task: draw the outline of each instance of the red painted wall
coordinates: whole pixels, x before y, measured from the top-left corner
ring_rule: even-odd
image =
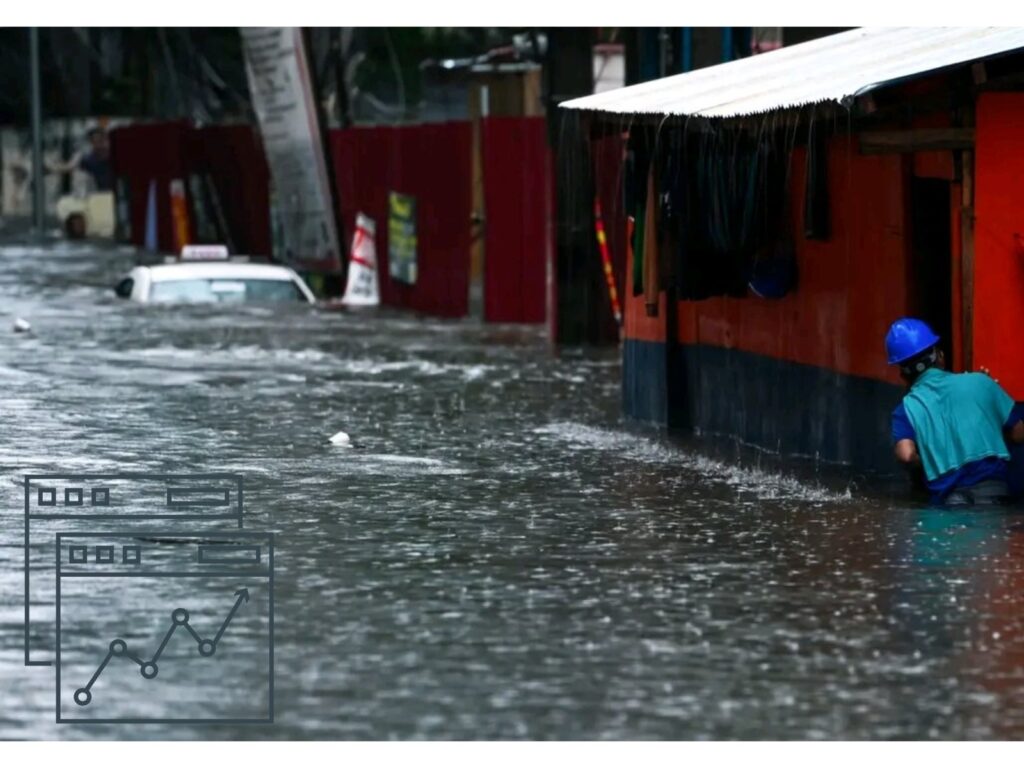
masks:
[[[468,312],[472,196],[471,191],[471,128],[469,122],[448,123],[393,127],[362,127],[330,131],[330,145],[344,234],[348,239],[354,230],[355,215],[360,211],[374,219],[377,233],[376,247],[380,272],[382,302],[438,316],[459,317]],[[418,279],[412,287],[391,280],[388,271],[388,194],[392,191],[413,196],[417,199]]]
[[[484,319],[490,322],[539,323],[544,321],[546,312],[545,291],[551,197],[548,184],[549,158],[545,117],[491,117],[482,121],[482,154],[485,210]]]
[[[1018,250],[1015,234],[1024,236],[1024,205],[1021,198],[1024,187],[1024,93],[986,93],[979,96],[976,106],[975,196],[973,326],[974,367],[987,367],[1013,397],[1024,400],[1024,358],[1016,339],[1024,324],[1024,251]]]
[[[891,321],[904,314],[907,306],[907,267],[909,255],[909,231],[906,202],[909,167],[900,155],[859,155],[856,136],[839,135],[830,141],[829,174],[831,235],[828,241],[811,241],[802,236],[805,153],[800,148],[794,152],[791,191],[799,282],[796,290],[779,301],[750,296],[740,299],[721,297],[698,302],[679,302],[679,341],[731,348],[898,384],[898,372],[886,364],[883,339]],[[645,316],[642,297],[633,298],[628,285],[625,296],[627,337],[655,341],[664,340],[664,307],[655,321]]]

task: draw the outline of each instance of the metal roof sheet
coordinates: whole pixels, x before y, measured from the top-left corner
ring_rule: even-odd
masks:
[[[1024,28],[927,28],[859,28],[758,55],[560,103],[562,108],[620,114],[680,115],[713,118],[738,117],[827,102],[840,102],[890,82],[1024,48]]]

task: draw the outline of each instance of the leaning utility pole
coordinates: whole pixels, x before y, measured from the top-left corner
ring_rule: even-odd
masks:
[[[39,37],[39,29],[34,27],[29,29],[30,43],[30,86],[32,145],[33,201],[33,228],[36,234],[42,234],[44,222],[45,190],[45,182],[43,174],[42,149],[42,128]]]

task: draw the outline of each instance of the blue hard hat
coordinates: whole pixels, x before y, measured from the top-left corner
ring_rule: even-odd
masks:
[[[912,358],[936,345],[941,340],[925,321],[913,318],[901,318],[892,324],[886,336],[886,348],[889,364],[897,364]]]

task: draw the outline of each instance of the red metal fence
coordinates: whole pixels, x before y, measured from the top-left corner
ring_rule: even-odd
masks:
[[[271,251],[269,196],[269,175],[262,147],[253,127],[245,125],[213,126],[195,129],[185,121],[132,124],[111,131],[111,162],[115,177],[126,182],[129,201],[131,241],[140,247],[145,244],[146,222],[150,185],[155,189],[157,243],[160,250],[172,253],[175,249],[170,196],[171,180],[181,180],[185,185],[189,213],[190,239],[196,240],[196,204],[188,184],[191,174],[208,174],[216,190],[223,214],[237,252],[266,257]]]
[[[549,150],[547,144],[545,119],[541,117],[493,117],[482,120],[482,154],[485,212],[484,317],[489,322],[541,323],[546,319],[546,267],[550,237],[549,220],[552,200]]]
[[[357,211],[375,219],[382,302],[441,317],[458,317],[468,314],[472,216],[472,129],[469,121],[406,126],[364,127],[330,131],[330,146],[344,239],[352,234]],[[197,200],[193,200],[188,177],[207,173],[214,186],[237,252],[267,256],[271,251],[268,168],[255,129],[240,125],[194,128],[185,122],[134,124],[112,131],[112,163],[115,175],[128,185],[132,242],[144,246],[150,185],[156,194],[158,248],[169,253],[176,249],[171,213],[170,185],[173,180],[185,181],[191,241],[196,239]],[[543,118],[487,118],[482,123],[482,166],[486,212],[484,286],[485,319],[495,322],[544,322],[546,267],[550,236],[551,172]],[[393,191],[416,199],[417,277],[412,285],[392,279],[389,273],[388,195]]]
[[[130,210],[131,241],[138,246],[145,245],[146,215],[150,185],[155,185],[156,208],[158,212],[156,229],[159,248],[167,253],[174,249],[174,240],[171,218],[170,180],[185,178],[188,166],[186,143],[186,135],[192,129],[184,122],[134,124],[114,129],[111,133],[111,161],[114,177],[126,181]]]
[[[382,302],[438,316],[459,317],[468,313],[472,197],[471,192],[471,125],[467,122],[404,126],[361,127],[330,131],[330,142],[343,229],[347,240],[353,231],[356,213],[362,212],[376,221],[376,240]],[[388,268],[388,196],[391,191],[416,198],[416,219],[418,276],[412,286],[392,279]]]
[[[264,151],[257,132],[249,125],[214,125],[193,130],[190,155],[194,170],[208,173],[216,188],[226,222],[233,238],[236,251],[243,254],[269,256],[272,251],[269,198],[270,177]]]

